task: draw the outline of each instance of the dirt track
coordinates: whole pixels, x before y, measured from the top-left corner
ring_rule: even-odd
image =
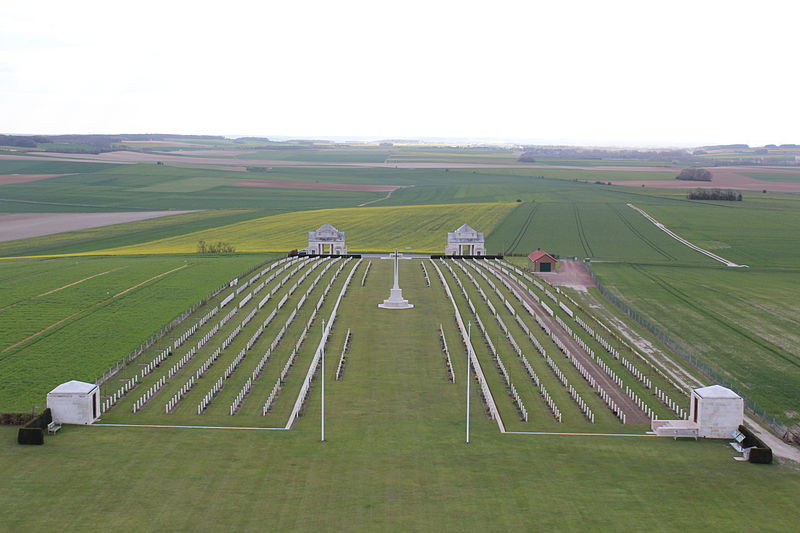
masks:
[[[109,225],[143,220],[192,212],[194,211],[152,211],[146,212],[90,213],[27,213],[0,215],[0,242],[28,238]]]
[[[545,323],[567,347],[575,357],[613,400],[625,415],[626,424],[649,424],[650,420],[631,398],[624,393],[617,385],[595,362],[577,342],[563,330],[559,324],[528,294],[527,290],[513,279],[506,275],[502,271],[496,270],[497,274],[503,278],[512,286],[516,287],[527,303],[533,309],[537,311]]]
[[[533,275],[542,279],[551,285],[567,287],[580,290],[584,290],[588,287],[595,287],[596,283],[583,263],[579,261],[569,260],[559,260],[559,267],[557,272],[543,273],[538,272]]]

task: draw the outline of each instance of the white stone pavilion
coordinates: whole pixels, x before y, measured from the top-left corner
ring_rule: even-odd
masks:
[[[686,437],[684,436],[730,439],[732,434],[743,423],[744,411],[744,399],[728,388],[718,385],[713,385],[705,387],[697,388],[692,391],[690,399],[690,411],[688,420],[652,420],[651,429],[659,436]]]
[[[326,223],[317,230],[308,232],[308,246],[305,250],[306,253],[317,255],[343,255],[347,253],[345,241],[345,232],[339,231],[330,224]]]
[[[91,424],[100,417],[100,394],[99,385],[73,380],[62,384],[55,388],[47,394],[47,407],[51,409],[53,421],[57,423],[76,424]]]
[[[467,224],[464,224],[454,232],[448,232],[447,237],[447,244],[445,250],[445,255],[486,255],[484,240],[484,234],[475,230]]]

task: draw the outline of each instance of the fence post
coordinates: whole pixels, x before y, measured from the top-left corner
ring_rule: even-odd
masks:
[[[153,345],[162,338],[173,330],[190,316],[198,309],[204,305],[228,286],[227,282],[216,289],[196,303],[177,317],[173,319],[157,333],[153,335],[146,341],[137,348],[132,351],[113,367],[108,370],[105,374],[95,380],[95,384],[102,385],[122,369],[139,357],[142,353]],[[267,263],[276,260],[271,258],[260,262],[235,277],[240,278],[246,276]]]
[[[587,269],[602,295],[624,313],[658,338],[671,350],[703,375],[712,380],[725,386],[731,386],[730,382],[679,344],[612,293],[604,286],[599,278],[592,270],[589,264],[586,264]],[[757,416],[778,435],[786,432],[787,428],[770,415],[757,403],[739,392],[747,406],[753,414]]]

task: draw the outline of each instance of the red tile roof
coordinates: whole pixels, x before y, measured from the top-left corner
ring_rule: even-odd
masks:
[[[536,250],[528,255],[528,258],[532,261],[536,262],[543,259],[547,259],[551,262],[556,262],[555,258],[549,254],[541,250]]]

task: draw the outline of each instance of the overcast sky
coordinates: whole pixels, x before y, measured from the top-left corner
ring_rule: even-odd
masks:
[[[140,1],[39,1],[5,3],[0,14],[0,131],[19,133],[168,133],[376,138],[450,137],[600,145],[690,145],[720,143],[800,143],[799,39],[800,9],[798,2],[672,1],[551,1],[323,1]]]

